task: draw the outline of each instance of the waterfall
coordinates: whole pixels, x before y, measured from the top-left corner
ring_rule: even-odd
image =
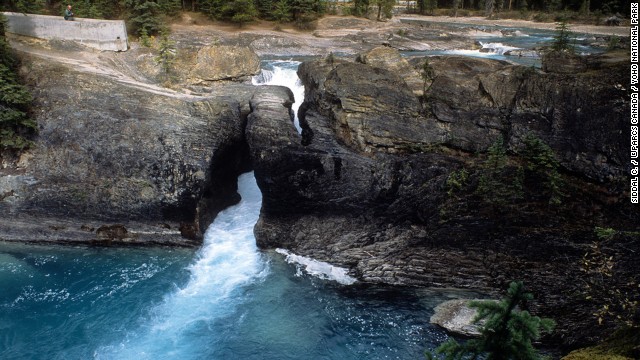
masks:
[[[187,284],[182,288],[167,296],[163,302],[151,311],[149,317],[143,321],[142,329],[138,329],[128,335],[120,344],[103,347],[94,354],[97,359],[156,359],[166,357],[180,359],[197,358],[199,346],[194,346],[194,342],[205,341],[215,342],[213,339],[198,337],[199,333],[210,332],[220,320],[233,314],[236,307],[241,303],[243,286],[257,281],[268,273],[267,263],[258,251],[253,234],[253,228],[258,218],[261,204],[261,194],[252,173],[245,173],[238,178],[238,188],[242,199],[240,203],[221,212],[206,231],[203,245],[196,260],[190,267],[191,276]]]
[[[277,61],[269,61],[266,65],[266,69],[263,69],[259,75],[253,77],[252,82],[255,85],[276,85],[288,87],[293,92],[294,98],[294,104],[291,106],[294,113],[294,125],[299,134],[302,132],[297,114],[299,107],[304,100],[304,93],[305,89],[297,75],[297,69],[300,63],[299,61],[287,60],[288,61],[281,60]]]

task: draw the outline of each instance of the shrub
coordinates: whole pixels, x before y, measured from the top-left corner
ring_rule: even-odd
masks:
[[[637,233],[618,231],[611,228],[595,227],[595,232],[598,240],[591,243],[582,258],[580,266],[583,273],[583,292],[585,299],[594,303],[598,308],[593,314],[599,325],[609,318],[622,327],[638,327],[636,315],[640,309],[640,300],[638,294],[640,287],[636,279],[629,280],[625,286],[617,286],[611,279],[616,277],[616,259],[613,249],[616,245],[614,241],[617,235],[638,236]]]
[[[500,206],[511,203],[515,200],[522,198],[522,170],[518,167],[509,167],[507,154],[503,139],[499,138],[487,151],[488,157],[481,166],[478,185],[476,192],[481,195],[485,202],[495,205]]]
[[[446,183],[447,189],[447,193],[450,197],[453,195],[455,191],[459,191],[466,185],[469,178],[469,174],[467,170],[463,168],[464,169],[457,170],[450,173],[447,179]]]
[[[558,170],[559,168],[559,163],[556,159],[553,150],[539,138],[532,135],[527,135],[524,140],[525,146],[522,155],[526,163],[527,170],[533,172],[543,178],[544,184],[549,192],[549,204],[554,205],[560,205],[561,199],[564,195],[561,190],[563,182]]]
[[[307,16],[302,16],[298,19],[296,20],[294,24],[297,29],[311,31],[316,29],[317,28],[317,24],[316,17],[311,15]]]

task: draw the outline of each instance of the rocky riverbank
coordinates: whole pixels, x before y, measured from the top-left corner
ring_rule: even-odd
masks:
[[[356,62],[325,59],[303,63],[298,71],[307,92],[301,111],[302,137],[293,132],[289,112],[280,105],[289,102],[286,92],[266,103],[252,103],[254,108],[269,108],[267,117],[260,112],[249,115],[247,135],[257,179],[264,197],[261,217],[254,232],[262,248],[283,247],[292,252],[349,268],[352,275],[366,282],[402,285],[502,289],[510,280],[523,279],[538,297],[530,306],[536,312],[561,319],[554,340],[568,348],[597,338],[604,327],[593,327],[597,302],[585,302],[582,259],[593,243],[601,242],[594,230],[599,227],[630,231],[619,234],[609,250],[616,260],[616,276],[609,285],[633,292],[638,280],[634,270],[637,265],[639,215],[627,198],[625,165],[629,150],[619,137],[626,138],[627,91],[622,85],[627,64],[625,58],[596,57],[581,71],[570,73],[553,63],[570,64],[569,59],[548,58],[547,68],[558,70],[545,72],[489,60],[449,57],[429,59],[435,75],[423,97],[407,77],[416,77],[425,60],[414,60],[412,74],[409,63],[402,64],[388,47],[361,54]],[[550,156],[557,158],[557,175],[535,171],[526,156]],[[532,141],[537,144],[536,155],[526,155]],[[495,151],[505,151],[497,161]],[[496,150],[497,141],[505,148]]]

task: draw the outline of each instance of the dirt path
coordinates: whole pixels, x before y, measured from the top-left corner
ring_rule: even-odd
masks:
[[[180,92],[144,80],[125,60],[120,57],[124,53],[102,52],[92,49],[64,43],[62,48],[53,48],[50,42],[21,37],[9,36],[11,46],[15,51],[44,59],[72,69],[76,71],[110,78],[120,83],[154,94],[183,99],[201,99],[201,96],[191,94],[186,89]]]

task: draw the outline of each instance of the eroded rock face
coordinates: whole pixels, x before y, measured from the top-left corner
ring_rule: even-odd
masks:
[[[390,152],[397,152],[411,145],[426,145],[439,142],[443,133],[439,127],[421,115],[421,104],[402,78],[388,70],[359,63],[345,62],[327,65],[324,60],[303,64],[297,72],[305,84],[306,101],[316,109],[329,118],[334,132],[340,141],[359,151],[372,152],[379,148]]]
[[[500,138],[504,138],[510,149],[516,152],[523,148],[523,139],[530,135],[538,137],[547,143],[555,152],[558,159],[565,168],[598,181],[610,180],[625,173],[624,165],[629,157],[626,144],[615,139],[629,132],[628,126],[624,126],[624,114],[628,109],[627,93],[622,84],[625,64],[620,62],[589,60],[599,70],[573,74],[549,73],[492,60],[450,56],[428,58],[435,75],[422,102],[413,93],[407,82],[392,71],[359,63],[316,61],[303,63],[299,69],[299,75],[305,85],[307,103],[302,109],[312,107],[328,118],[338,140],[361,152],[383,151],[388,153],[413,152],[435,145],[443,145],[469,152],[484,152]],[[424,59],[416,59],[411,61],[418,74],[424,63]]]
[[[624,166],[629,146],[619,142],[628,105],[626,92],[618,86],[624,63],[603,62],[597,70],[571,75],[542,72],[495,61],[454,57],[429,58],[436,76],[422,103],[398,75],[381,68],[359,63],[321,60],[303,63],[298,71],[306,90],[306,100],[301,109],[302,137],[293,131],[285,94],[266,103],[252,102],[254,110],[246,131],[259,186],[264,193],[262,213],[254,232],[261,248],[285,247],[295,253],[349,268],[352,275],[364,282],[407,285],[503,290],[512,279],[523,280],[538,299],[530,305],[533,312],[561,320],[554,339],[568,346],[597,337],[590,318],[595,306],[570,295],[585,291],[573,280],[583,274],[580,265],[588,243],[598,240],[593,227],[633,228],[640,220],[617,181],[625,181]],[[524,182],[524,195],[499,204],[478,190],[481,179],[487,172],[485,151],[500,137],[515,156],[519,152],[527,135],[535,135],[550,146],[561,165],[563,202],[554,208],[544,196],[543,181],[533,177]],[[640,264],[622,248],[614,251],[621,264],[616,282],[621,286],[637,277],[632,270]],[[626,235],[619,240],[629,249],[638,249],[639,243]],[[466,170],[467,177],[460,186],[450,179]],[[424,62],[421,58],[413,63],[418,70]],[[512,157],[512,165],[522,161]]]
[[[0,211],[3,215],[2,229],[10,233],[11,218],[33,219],[35,224],[44,223],[40,218],[82,221],[95,228],[115,222],[130,230],[115,238],[124,242],[136,242],[130,235],[135,233],[132,223],[158,224],[157,231],[164,234],[167,225],[180,239],[179,223],[189,224],[193,231],[182,231],[192,240],[198,240],[217,212],[238,200],[235,189],[237,174],[247,167],[244,133],[245,120],[241,112],[241,102],[248,101],[253,90],[251,86],[229,86],[224,97],[210,98],[195,97],[149,88],[137,87],[106,77],[89,74],[50,64],[40,58],[25,59],[24,68],[29,68],[28,78],[32,82],[39,133],[34,147],[23,154],[19,161],[0,170],[0,188],[5,195],[0,202]],[[95,233],[71,231],[74,226],[66,223],[56,231],[29,240],[80,240],[95,237]],[[4,233],[1,237],[8,240],[26,235]],[[34,234],[27,230],[24,234]]]

